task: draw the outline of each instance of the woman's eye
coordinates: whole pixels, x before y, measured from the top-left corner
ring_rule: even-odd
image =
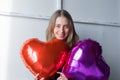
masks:
[[[58,25],[54,27],[60,28],[60,26]]]
[[[65,28],[69,28],[69,26],[64,26]]]

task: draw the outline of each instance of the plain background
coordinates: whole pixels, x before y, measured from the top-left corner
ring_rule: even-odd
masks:
[[[53,12],[57,9],[61,9],[62,8],[68,10],[72,16],[74,20],[75,28],[81,40],[89,38],[93,39],[97,41],[101,44],[103,51],[102,55],[103,55],[106,61],[110,67],[110,71],[111,71],[109,80],[119,80],[120,78],[120,61],[120,57],[119,59],[120,53],[120,0],[51,0],[4,0],[0,0],[0,49],[0,80],[33,80],[34,76],[31,73],[25,66],[22,61],[20,55],[20,51],[21,47],[26,40],[34,37],[38,38],[42,41],[46,41],[45,36],[45,31],[47,27],[49,20],[49,18]]]

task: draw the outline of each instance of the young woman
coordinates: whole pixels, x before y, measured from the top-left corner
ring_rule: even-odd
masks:
[[[73,46],[74,46],[79,39],[79,38],[75,30],[73,21],[71,15],[65,10],[58,10],[54,12],[50,19],[48,27],[46,31],[46,37],[47,41],[51,40],[55,38],[62,40],[66,42],[70,50]],[[66,76],[61,72],[57,72],[57,74],[61,75],[57,77],[57,75],[54,75],[56,76],[50,79],[51,80],[68,80]],[[36,75],[35,80],[44,80],[43,78],[41,79],[37,79],[38,75]]]

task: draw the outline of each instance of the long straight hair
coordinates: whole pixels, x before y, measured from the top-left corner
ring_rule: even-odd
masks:
[[[73,21],[71,15],[65,10],[56,10],[51,17],[49,23],[48,27],[46,31],[46,40],[48,41],[54,38],[55,38],[54,31],[55,23],[57,18],[63,16],[61,17],[65,17],[69,22],[69,29],[70,27],[69,31],[70,29],[67,39],[65,39],[65,41],[69,47],[70,48],[72,48],[75,43],[76,45],[76,43],[79,39],[79,37],[76,32],[75,30]]]

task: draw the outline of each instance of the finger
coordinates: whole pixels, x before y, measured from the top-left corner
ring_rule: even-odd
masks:
[[[61,77],[58,77],[57,80],[61,80]]]
[[[38,80],[39,72],[37,75],[36,73],[34,80]]]
[[[37,77],[39,76],[39,73],[38,73],[34,76]]]
[[[44,80],[44,78],[39,79],[42,80]]]
[[[58,72],[56,73],[61,75],[59,76],[65,77],[65,76],[62,72]]]

